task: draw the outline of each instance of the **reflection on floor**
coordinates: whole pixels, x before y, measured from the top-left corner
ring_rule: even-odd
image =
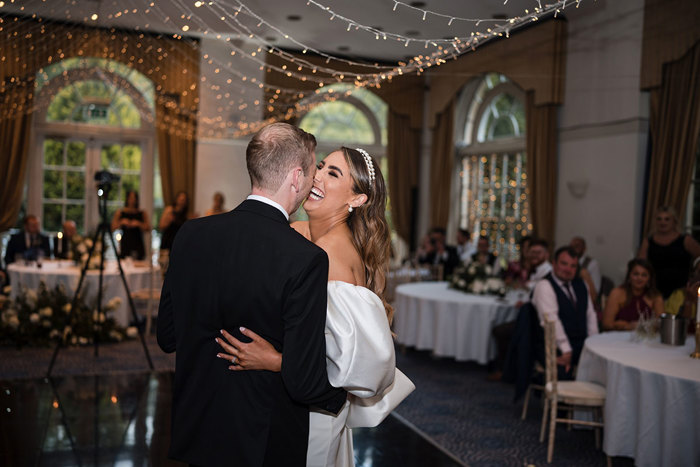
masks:
[[[68,466],[79,465],[155,466],[183,465],[166,459],[169,440],[172,373],[127,373],[107,376],[76,376],[48,379],[0,381],[0,464],[11,466]],[[358,467],[411,466],[429,466],[448,467],[461,465],[427,441],[401,419],[391,416],[377,428],[354,430],[355,454]]]

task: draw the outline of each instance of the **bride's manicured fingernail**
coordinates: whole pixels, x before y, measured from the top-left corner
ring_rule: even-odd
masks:
[[[222,329],[221,328],[220,332],[223,336],[224,333],[224,330]]]
[[[241,332],[245,331],[247,329],[245,327],[241,327],[239,328]]]
[[[223,358],[221,354],[217,354],[217,356],[216,354],[217,358]]]

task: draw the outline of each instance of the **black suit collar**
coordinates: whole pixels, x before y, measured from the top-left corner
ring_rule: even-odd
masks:
[[[285,216],[276,208],[260,201],[246,199],[234,210],[236,211],[240,210],[250,212],[267,217],[278,222],[288,225],[289,223]]]

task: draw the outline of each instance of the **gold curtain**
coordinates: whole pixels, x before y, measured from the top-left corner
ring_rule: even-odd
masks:
[[[34,84],[22,81],[7,85],[10,89],[4,89],[0,93],[0,111],[2,115],[7,117],[0,120],[0,173],[2,173],[3,182],[0,187],[0,231],[5,231],[15,225],[21,205],[28,158],[28,153],[31,124],[31,113],[26,110],[32,107],[32,94],[26,89]]]
[[[410,128],[410,117],[389,110],[388,123],[388,145],[387,149],[388,165],[388,179],[392,219],[392,223],[397,233],[402,239],[410,244],[413,230],[416,198],[418,183],[419,156],[421,144],[421,138],[420,129]]]
[[[0,205],[2,209],[2,226],[14,225],[21,201],[21,195],[6,197],[7,191],[21,190],[26,174],[28,145],[20,140],[6,140],[5,135],[28,136],[36,74],[48,66],[69,58],[95,57],[117,61],[138,71],[153,81],[155,88],[156,123],[159,143],[169,140],[165,148],[159,148],[159,158],[164,186],[165,203],[171,202],[172,190],[183,186],[190,196],[194,195],[194,140],[196,132],[196,115],[198,107],[199,48],[197,39],[176,40],[171,37],[144,33],[139,31],[96,28],[78,24],[46,23],[41,20],[6,16],[0,34],[0,48],[3,60],[0,70],[0,102],[26,102],[24,109],[3,107],[0,117],[3,138],[2,147],[15,143],[15,151],[3,151],[0,155],[0,167],[12,168],[14,190],[5,187]],[[168,170],[169,165],[180,167],[188,166],[186,170]],[[13,83],[27,83],[16,87]]]
[[[557,182],[557,106],[552,104],[536,105],[533,91],[527,93],[526,100],[526,131],[527,183],[529,191],[529,205],[532,213],[533,235],[546,240],[552,245],[554,241]]]
[[[670,205],[676,208],[679,214],[685,211],[688,192],[698,149],[698,139],[700,132],[700,41],[680,59],[664,66],[661,86],[651,91],[650,119],[651,147],[649,179],[644,218],[644,231],[646,236],[651,232],[656,208],[663,205]]]
[[[174,203],[177,194],[181,191],[187,193],[190,201],[189,208],[191,214],[194,204],[193,200],[195,171],[195,140],[189,136],[196,126],[195,118],[178,113],[175,109],[165,106],[159,106],[156,110],[157,119],[159,123],[157,133],[159,168],[160,166],[163,198],[166,205]],[[176,131],[168,131],[167,126],[172,126]]]
[[[431,227],[447,227],[450,211],[450,198],[451,180],[454,161],[455,148],[454,141],[454,124],[455,102],[453,99],[445,110],[437,115],[431,147],[430,197],[431,201],[430,212]]]

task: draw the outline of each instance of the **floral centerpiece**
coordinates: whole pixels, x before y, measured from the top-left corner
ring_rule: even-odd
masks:
[[[84,267],[87,262],[89,270],[99,269],[101,259],[102,243],[98,240],[93,252],[90,256],[90,250],[93,246],[93,240],[90,238],[80,238],[78,242],[74,244],[73,252],[73,258],[78,265]]]
[[[451,288],[474,294],[504,296],[506,292],[506,286],[503,280],[499,277],[495,276],[493,268],[487,264],[472,263],[468,265],[456,268],[449,283]]]
[[[116,342],[134,334],[135,328],[126,330],[117,325],[114,319],[106,315],[121,305],[121,299],[116,296],[103,305],[101,313],[97,311],[96,303],[89,307],[80,297],[74,310],[62,284],[50,289],[42,282],[37,290],[24,288],[15,300],[6,300],[0,309],[0,344],[14,344],[21,347],[25,345],[38,346],[45,346],[62,340],[64,344],[77,345],[86,345],[93,342],[95,335],[103,342]]]

